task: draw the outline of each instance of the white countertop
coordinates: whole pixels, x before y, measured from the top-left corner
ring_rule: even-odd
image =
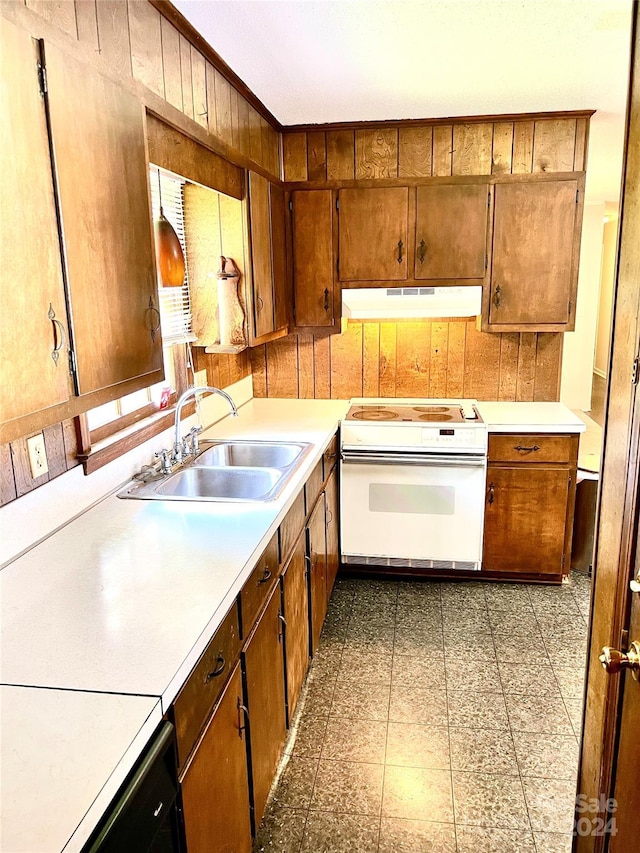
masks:
[[[80,849],[192,669],[350,406],[347,401],[255,399],[241,407],[238,419],[225,418],[205,434],[209,437],[308,441],[314,446],[277,501],[260,504],[120,500],[112,493],[0,571],[0,680],[3,722],[2,753],[3,787],[2,850],[32,852]],[[479,403],[479,410],[492,431],[582,432],[586,426],[563,405],[555,403]]]
[[[205,436],[307,441],[314,445],[278,499],[267,503],[211,503],[122,500],[111,494],[0,571],[0,678],[3,721],[2,741],[3,803],[12,807],[2,814],[2,853],[60,851],[73,834],[75,851],[82,846],[200,656],[327,445],[348,405],[345,401],[253,400],[241,407],[238,419],[226,418],[207,432]],[[57,773],[64,779],[72,767],[79,783],[68,788],[55,782]],[[22,725],[19,754],[14,747],[13,732]],[[34,790],[38,790],[38,813],[44,816],[34,821]],[[28,814],[21,838],[17,816]],[[28,789],[29,776],[42,787]],[[55,832],[48,827],[55,814]],[[33,748],[27,744],[34,731]]]
[[[2,793],[0,809],[1,847],[3,853],[73,853],[81,849],[161,720],[160,702],[152,698],[2,686],[0,692],[2,739]]]
[[[489,432],[524,432],[582,433],[586,428],[584,422],[578,417],[564,404],[557,402],[495,402],[479,401],[477,405],[479,413],[488,426]]]

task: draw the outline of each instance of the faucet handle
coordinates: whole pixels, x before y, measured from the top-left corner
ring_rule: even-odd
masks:
[[[160,459],[160,463],[161,471],[166,474],[171,472],[172,462],[171,451],[164,449],[154,453],[154,457]]]
[[[203,427],[198,425],[191,428],[188,435],[190,439],[191,447],[191,452],[194,456],[198,452],[199,446],[198,438],[199,434],[203,432]]]

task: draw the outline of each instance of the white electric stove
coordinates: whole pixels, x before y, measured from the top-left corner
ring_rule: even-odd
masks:
[[[479,414],[474,400],[394,399],[364,399],[354,399],[341,427],[341,546],[343,563],[412,569],[479,570],[481,566],[487,456],[487,428]]]

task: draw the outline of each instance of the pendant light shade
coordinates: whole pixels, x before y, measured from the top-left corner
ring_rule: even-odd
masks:
[[[185,280],[185,261],[183,251],[178,237],[173,227],[163,212],[160,185],[160,173],[158,169],[158,183],[160,195],[160,210],[159,215],[154,224],[157,268],[161,283],[165,287],[181,287]]]

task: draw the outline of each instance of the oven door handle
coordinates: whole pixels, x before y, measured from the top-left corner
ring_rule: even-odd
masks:
[[[460,455],[442,454],[404,453],[356,452],[342,451],[341,458],[344,464],[393,465],[411,465],[429,467],[472,467],[481,468],[486,466],[486,455]]]

